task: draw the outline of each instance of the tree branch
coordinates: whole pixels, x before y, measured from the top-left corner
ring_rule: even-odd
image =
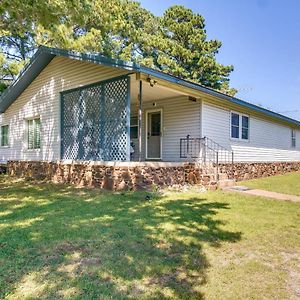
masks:
[[[23,58],[17,55],[13,54],[12,54],[8,52],[1,52],[7,56],[9,57],[7,58],[17,59],[15,60],[21,61],[22,59]]]

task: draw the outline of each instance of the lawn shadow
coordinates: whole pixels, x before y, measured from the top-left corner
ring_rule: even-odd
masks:
[[[206,274],[209,264],[203,250],[204,243],[218,248],[223,242],[235,242],[241,239],[241,233],[224,230],[224,223],[218,219],[219,210],[230,209],[227,203],[208,201],[204,198],[184,197],[180,194],[175,194],[170,197],[158,197],[146,202],[144,193],[108,193],[97,190],[77,189],[73,187],[21,182],[11,184],[7,181],[5,190],[0,190],[0,249],[0,299],[11,293],[15,298],[25,293],[24,286],[31,286],[28,297],[55,298],[76,298],[80,299],[111,298],[117,299],[138,298],[165,299],[173,298],[188,299],[204,299],[201,288],[206,282]]]

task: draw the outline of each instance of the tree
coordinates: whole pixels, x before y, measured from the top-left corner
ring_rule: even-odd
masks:
[[[162,17],[155,16],[141,6],[138,2],[130,0],[50,0],[46,1],[18,0],[3,0],[0,9],[0,43],[1,47],[0,66],[0,82],[10,82],[39,45],[43,45],[84,52],[99,52],[104,55],[116,58],[135,61],[174,75],[227,93],[234,94],[235,90],[229,87],[229,75],[233,70],[233,66],[224,66],[216,61],[216,55],[221,47],[221,42],[214,40],[207,40],[204,19],[201,15],[193,13],[193,11],[182,6],[173,6],[166,10]]]
[[[19,73],[40,44],[38,38],[45,33],[46,29],[51,30],[55,32],[59,24],[65,24],[66,27],[77,19],[80,20],[79,16],[83,14],[83,10],[88,6],[85,0],[62,1],[14,0],[1,0],[0,10],[0,92],[4,90]]]
[[[193,13],[193,11],[182,6],[173,6],[166,10],[162,18],[159,19],[159,26],[154,37],[151,33],[147,40],[142,47],[148,46],[143,51],[145,58],[152,57],[151,66],[184,79],[190,80],[203,85],[217,90],[221,90],[227,93],[233,94],[237,91],[229,88],[229,75],[233,70],[233,66],[224,66],[216,61],[216,55],[221,47],[221,42],[216,40],[207,40],[204,18],[201,15]],[[147,54],[147,48],[152,50]]]

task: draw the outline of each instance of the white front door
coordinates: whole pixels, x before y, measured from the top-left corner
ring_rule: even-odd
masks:
[[[146,158],[149,159],[161,159],[162,141],[162,110],[152,110],[146,112]]]

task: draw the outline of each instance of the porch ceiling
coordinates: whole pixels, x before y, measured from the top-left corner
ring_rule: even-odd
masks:
[[[174,98],[180,96],[188,96],[187,94],[167,87],[157,84],[155,84],[152,88],[148,82],[144,81],[143,82],[143,87],[142,98],[143,102],[152,101],[161,99]],[[131,76],[131,103],[135,103],[138,101],[139,87],[139,82],[140,81],[136,80],[135,75]]]

